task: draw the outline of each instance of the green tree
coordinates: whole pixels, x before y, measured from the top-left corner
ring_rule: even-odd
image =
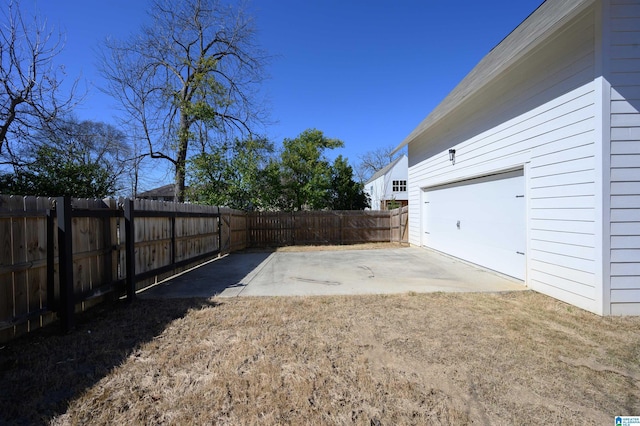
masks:
[[[265,139],[238,139],[194,156],[189,163],[189,199],[195,202],[243,209],[278,210],[293,211],[307,209],[364,209],[369,203],[361,185],[353,180],[353,170],[345,158],[339,155],[331,165],[325,154],[325,150],[343,147],[342,141],[325,137],[322,131],[310,128],[293,139],[285,139],[279,156],[273,156],[273,146]]]
[[[331,198],[330,207],[334,210],[361,210],[370,207],[370,201],[368,196],[364,191],[364,187],[362,183],[355,182],[353,178],[353,169],[341,155],[336,158],[332,167],[332,173]]]
[[[26,163],[14,166],[14,173],[2,175],[0,179],[0,193],[25,195],[61,196],[65,195],[83,198],[100,198],[114,194],[119,188],[119,180],[128,164],[129,151],[125,135],[114,127],[104,123],[89,121],[80,121],[73,118],[65,121],[59,119],[54,127],[56,131],[46,129],[38,133],[39,144],[25,152]]]
[[[287,204],[286,198],[283,193],[283,181],[281,177],[281,164],[279,158],[272,157],[259,175],[260,187],[261,206],[265,210],[287,210],[285,207]]]
[[[27,167],[21,168],[13,174],[3,175],[0,179],[0,193],[27,195],[58,196],[71,196],[81,198],[102,198],[109,195],[113,195],[115,191],[114,180],[107,169],[94,160],[86,161],[80,156],[52,147],[42,146],[37,149],[34,161]]]
[[[207,152],[203,152],[192,158],[189,163],[189,199],[194,202],[213,205],[224,206],[246,210],[266,207],[263,197],[264,187],[262,180],[263,172],[273,151],[273,145],[265,138],[254,139],[250,138],[244,140],[236,139],[228,145],[224,144]]]
[[[252,20],[223,2],[215,0],[154,0],[149,8],[152,22],[139,33],[125,42],[111,41],[106,42],[107,53],[101,61],[103,74],[109,83],[107,91],[119,101],[147,145],[150,157],[170,161],[175,171],[176,199],[183,202],[188,159],[207,150],[194,150],[194,143],[215,140],[209,134],[221,135],[226,139],[237,132],[252,135],[254,126],[262,122],[261,103],[255,102],[257,90],[263,78],[263,66],[267,58],[256,46]],[[210,153],[215,160],[216,151]]]
[[[332,182],[332,168],[324,153],[325,150],[343,147],[344,143],[337,139],[326,138],[321,130],[309,129],[300,134],[296,139],[284,139],[280,165],[280,188],[281,192],[280,207],[285,210],[320,209],[327,208],[330,204],[330,193]]]

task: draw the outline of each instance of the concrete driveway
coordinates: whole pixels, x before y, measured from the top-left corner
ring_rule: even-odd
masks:
[[[265,296],[348,295],[361,294],[384,294],[414,292],[493,292],[526,290],[522,282],[432,251],[415,247],[392,249],[292,252],[234,253],[212,261],[193,270],[171,278],[139,293],[140,298],[163,298]]]

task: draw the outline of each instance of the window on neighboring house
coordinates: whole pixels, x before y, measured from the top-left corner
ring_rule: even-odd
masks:
[[[406,192],[407,190],[407,185],[406,180],[396,180],[392,181],[392,191],[395,192]]]

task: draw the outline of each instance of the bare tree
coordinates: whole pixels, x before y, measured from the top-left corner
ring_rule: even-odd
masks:
[[[76,81],[66,95],[62,97],[63,69],[54,65],[54,59],[61,52],[63,45],[61,36],[54,37],[54,33],[36,18],[28,22],[20,12],[17,2],[9,0],[0,16],[2,20],[0,24],[0,155],[5,163],[19,164],[18,150],[35,130],[41,130],[54,122],[55,118],[67,114],[74,106]]]
[[[156,184],[153,180],[151,172],[153,164],[153,160],[151,160],[146,145],[141,138],[136,136],[135,130],[131,130],[130,135],[132,156],[126,162],[128,166],[125,173],[127,182],[125,196],[131,197],[135,198],[142,188],[151,188]]]
[[[394,153],[395,146],[391,145],[390,146],[378,148],[374,150],[365,153],[359,157],[360,162],[356,168],[356,173],[361,182],[365,182],[374,174],[407,152],[405,148]]]
[[[254,126],[261,122],[262,108],[254,103],[258,85],[264,78],[263,67],[267,58],[254,44],[255,33],[251,20],[241,12],[216,0],[153,0],[150,11],[151,23],[143,27],[139,35],[124,41],[107,40],[101,68],[108,83],[106,91],[117,99],[130,119],[137,125],[147,146],[150,158],[169,160],[175,171],[176,199],[181,202],[184,198],[186,164],[189,157],[194,151],[193,142],[205,140],[220,140],[203,135],[202,129],[216,133],[239,133],[245,136],[253,134]]]

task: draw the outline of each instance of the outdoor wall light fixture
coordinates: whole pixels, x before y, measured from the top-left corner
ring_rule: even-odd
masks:
[[[449,160],[453,163],[451,164],[455,164],[455,158],[456,150],[454,149],[449,149]]]

